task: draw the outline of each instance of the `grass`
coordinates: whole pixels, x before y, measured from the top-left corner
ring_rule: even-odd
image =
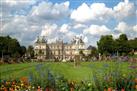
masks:
[[[14,64],[10,64],[0,65],[0,79],[16,79],[22,77],[29,77],[30,73],[38,73],[36,72],[42,70],[43,74],[47,69],[47,68],[51,70],[51,72],[57,75],[64,75],[64,77],[70,80],[74,80],[78,81],[83,80],[88,80],[92,79],[93,73],[94,72],[102,76],[104,76],[108,73],[115,70],[120,69],[120,72],[125,75],[131,74],[129,73],[136,70],[132,69],[129,69],[130,64],[127,62],[123,62],[119,63],[115,62],[82,62],[79,67],[74,67],[73,63],[62,63],[56,62],[58,63],[49,62],[37,63],[33,62],[35,63],[30,63]],[[38,65],[41,65],[41,69],[39,69]]]

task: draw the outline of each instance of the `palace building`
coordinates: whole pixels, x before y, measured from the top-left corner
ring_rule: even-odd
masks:
[[[67,60],[74,59],[75,55],[78,50],[81,50],[86,52],[85,45],[85,44],[82,39],[82,37],[74,37],[70,43],[64,43],[63,40],[59,39],[57,40],[53,43],[48,43],[47,40],[46,41],[44,37],[38,37],[34,45],[35,57],[38,59],[56,59],[60,60],[67,59]]]

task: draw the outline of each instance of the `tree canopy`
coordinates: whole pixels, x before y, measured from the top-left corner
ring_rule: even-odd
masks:
[[[21,46],[17,40],[12,38],[9,36],[0,36],[0,57],[3,57],[1,56],[6,57],[4,56],[13,57],[15,58],[23,56],[25,54],[26,50],[25,46]]]
[[[128,39],[126,35],[127,34],[122,34],[118,37],[120,38],[114,39],[112,35],[101,36],[100,40],[97,42],[98,47],[98,51],[102,54],[106,54],[104,55],[110,54],[111,55],[119,53],[118,54],[120,55],[127,54],[132,51],[132,50],[137,51],[137,38],[136,38],[129,40]]]
[[[28,54],[30,58],[34,57],[34,50],[33,46],[29,45],[31,46],[28,46],[27,53]],[[41,52],[42,52],[42,51],[41,50]]]

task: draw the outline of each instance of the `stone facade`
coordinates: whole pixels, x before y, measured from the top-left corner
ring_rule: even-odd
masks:
[[[78,50],[76,49],[81,50],[86,50],[85,47],[85,45],[81,37],[78,37],[77,40],[79,43],[80,44],[76,44],[76,40],[75,38],[77,37],[73,38],[74,39],[70,42],[72,43],[64,43],[63,40],[56,40],[56,42],[52,43],[47,43],[47,41],[43,38],[45,37],[38,37],[38,38],[34,45],[35,57],[38,59],[56,59],[61,60],[66,59],[71,60],[69,59],[74,59],[76,51]]]

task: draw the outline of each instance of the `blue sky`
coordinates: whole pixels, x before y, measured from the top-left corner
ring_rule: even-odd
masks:
[[[1,30],[0,35],[9,35],[13,37],[13,38],[17,38],[22,45],[33,45],[37,38],[37,36],[46,36],[47,41],[49,42],[53,42],[57,40],[58,38],[62,38],[65,42],[70,42],[73,37],[76,36],[82,36],[84,41],[87,45],[91,45],[96,46],[96,43],[102,35],[106,35],[111,34],[114,38],[118,38],[119,35],[123,33],[127,34],[128,38],[131,39],[137,37],[137,1],[135,0],[1,0],[0,6],[1,26],[0,24]]]

